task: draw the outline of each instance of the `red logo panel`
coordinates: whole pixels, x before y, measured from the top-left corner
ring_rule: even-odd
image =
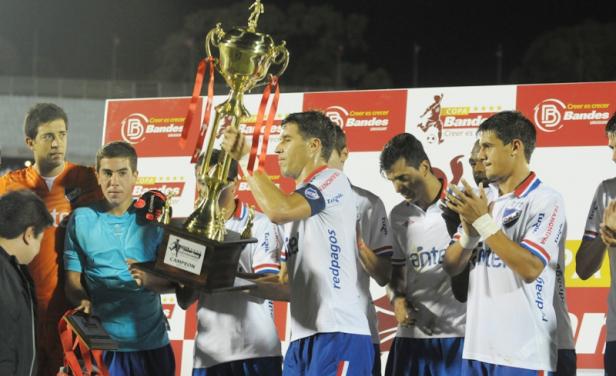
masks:
[[[303,110],[319,110],[325,112],[332,121],[343,128],[347,136],[347,142],[351,151],[380,151],[387,141],[396,135],[405,131],[405,126],[407,90],[374,90],[376,91],[313,93],[304,94]]]
[[[616,83],[578,83],[574,84],[534,85],[522,85],[517,88],[517,108],[537,126],[537,146],[591,146],[606,145],[605,126],[612,113],[616,111]]]
[[[121,140],[132,144],[136,149],[139,157],[192,156],[200,126],[200,111],[202,104],[201,98],[197,105],[198,113],[195,117],[186,143],[180,143],[183,125],[188,109],[190,98],[167,98],[163,99],[156,99],[121,101],[108,101],[107,106],[107,113],[104,137],[104,143]]]
[[[609,288],[567,288],[567,295],[569,311],[573,315],[571,323],[575,334],[575,338],[577,355],[577,365],[578,369],[603,369],[603,355],[606,338],[606,328],[605,324],[607,315],[607,307]]]

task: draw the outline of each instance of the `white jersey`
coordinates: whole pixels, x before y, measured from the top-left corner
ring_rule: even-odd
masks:
[[[273,319],[271,301],[253,297],[243,292],[212,293],[200,293],[197,313],[198,325],[197,334],[195,339],[194,368],[208,368],[221,363],[254,358],[281,356],[280,343]],[[255,212],[252,230],[252,235],[259,241],[245,245],[240,257],[238,270],[249,273],[279,273],[279,254],[282,244],[282,240],[276,226],[262,213]],[[229,230],[241,233],[248,220],[248,207],[237,200],[237,209],[233,216],[225,223],[225,227]]]
[[[287,263],[288,275],[291,293],[290,305],[291,317],[291,341],[301,339],[318,333],[337,332],[364,335],[370,335],[367,319],[362,305],[357,281],[358,271],[356,231],[357,208],[348,178],[340,171],[322,166],[309,175],[298,187],[295,192],[304,196],[313,211],[310,217],[285,224],[285,245],[281,259]]]
[[[387,213],[384,205],[381,199],[374,194],[364,189],[351,185],[355,195],[357,208],[359,231],[366,245],[379,257],[391,258],[392,252],[392,243]],[[358,281],[360,289],[360,296],[368,319],[372,340],[374,344],[380,344],[377,315],[370,290],[370,276],[361,265],[358,268]]]
[[[566,220],[563,199],[559,193],[541,183],[532,172],[513,192],[498,197],[498,188],[491,185],[487,193],[492,209],[492,218],[501,228],[507,237],[541,260],[545,266],[541,274],[531,283],[527,283],[504,263],[501,258],[484,244],[472,258],[469,280],[467,323],[463,358],[500,365],[536,370],[555,371],[557,355],[557,324],[554,306],[556,272],[559,256],[563,252],[566,236]]]
[[[593,239],[599,236],[600,225],[603,220],[604,213],[610,201],[616,200],[616,178],[612,178],[601,182],[597,188],[595,195],[591,204],[585,227],[584,239]],[[611,283],[608,301],[607,328],[607,341],[616,341],[616,247],[608,247],[609,260],[611,276]]]
[[[406,201],[401,202],[392,209],[390,219],[393,241],[392,266],[406,266],[406,297],[418,311],[415,325],[406,327],[398,326],[396,336],[408,338],[448,338],[463,337],[465,332],[466,310],[466,304],[455,299],[452,290],[450,276],[444,271],[442,264],[445,252],[451,240],[443,214],[438,200],[428,207],[426,211],[414,204]],[[442,192],[446,191],[444,184]]]

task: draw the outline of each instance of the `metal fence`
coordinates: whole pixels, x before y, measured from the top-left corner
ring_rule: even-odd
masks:
[[[164,97],[191,96],[193,87],[193,82],[184,82],[180,83],[172,82],[150,81],[102,80],[55,78],[47,78],[16,76],[0,76],[0,95],[17,96],[102,99],[123,98]],[[286,86],[283,81],[281,88],[283,92],[300,92],[337,90],[333,87]],[[215,94],[224,95],[228,92],[228,88],[220,77],[217,77],[217,83],[215,89]]]

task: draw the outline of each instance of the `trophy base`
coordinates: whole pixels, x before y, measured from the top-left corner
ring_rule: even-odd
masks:
[[[183,226],[183,219],[172,219],[171,224],[161,225],[164,229],[164,236],[158,251],[156,260],[150,272],[163,278],[187,285],[196,289],[204,291],[212,291],[234,287],[240,255],[245,245],[257,242],[255,238],[242,239],[240,234],[228,230],[223,241],[215,241],[187,231]],[[246,289],[245,286],[237,289]]]
[[[181,275],[169,274],[156,269],[154,262],[146,262],[142,263],[135,263],[131,266],[151,274],[195,289],[207,293],[214,293],[236,291],[251,290],[257,287],[256,283],[240,277],[235,277],[233,284],[227,287],[212,288],[196,283],[191,278],[186,278]]]

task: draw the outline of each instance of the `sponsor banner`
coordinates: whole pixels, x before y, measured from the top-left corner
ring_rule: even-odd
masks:
[[[284,118],[291,113],[302,111],[302,106],[303,94],[299,93],[289,93],[287,94],[281,94],[274,122],[271,129],[267,150],[268,155],[275,154],[275,149],[279,142],[281,130],[281,123]],[[262,97],[261,94],[244,95],[244,105],[249,114],[248,117],[240,119],[239,129],[247,137],[247,141],[252,145],[252,137]],[[220,148],[221,136],[228,123],[221,121],[219,128],[216,135],[216,140],[214,144],[214,148]],[[265,168],[268,172],[272,169],[277,169],[277,161],[273,159],[267,159]],[[226,96],[214,96],[213,108],[227,100]],[[263,140],[262,136],[265,131],[265,124],[267,119],[264,120],[261,130],[261,135],[258,147],[257,152],[260,153]],[[208,140],[211,136],[211,127],[206,136],[205,146]],[[265,116],[269,115],[269,106],[266,107]],[[215,113],[210,117],[214,122]],[[255,164],[255,171],[259,165]],[[272,163],[276,164],[275,168]]]
[[[404,131],[404,127],[406,103],[406,90],[377,90],[373,91],[337,92],[328,92],[308,93],[304,94],[303,110],[319,110],[325,112],[332,121],[343,128],[347,136],[347,142],[351,151],[376,151],[381,150],[384,144],[395,135]]]
[[[132,144],[140,157],[183,156],[189,156],[193,153],[200,127],[200,116],[195,116],[187,142],[180,143],[183,125],[188,108],[190,97],[180,98],[141,99],[133,100],[107,100],[103,134],[103,144],[111,141],[122,140]],[[200,115],[203,100],[199,99],[197,106]]]
[[[590,146],[607,144],[604,129],[608,119],[616,109],[616,82],[606,82],[604,83],[584,83],[540,85],[522,85],[518,86],[517,108],[536,124],[537,130],[537,146]]]
[[[411,133],[420,140],[438,176],[442,178],[446,176],[448,181],[457,184],[462,177],[473,185],[472,174],[467,161],[476,138],[477,129],[481,123],[496,112],[515,109],[516,86],[482,86],[475,87],[432,88],[408,89],[406,132]]]
[[[609,288],[567,288],[567,296],[572,328],[575,334],[575,338],[577,357],[577,365],[578,369],[603,369],[603,356],[606,337],[606,327],[607,307]]]
[[[159,158],[147,157],[140,157],[138,164],[139,177],[133,191],[133,196],[136,198],[149,190],[154,189],[159,190],[168,195],[172,195],[171,202],[173,213],[173,217],[187,217],[192,213],[195,199],[196,183],[194,175],[194,165],[190,164],[190,157],[163,157]]]
[[[581,242],[580,240],[567,240],[565,254],[565,284],[567,288],[582,287],[605,288],[609,288],[611,283],[609,260],[607,252],[605,254],[601,267],[593,276],[586,280],[582,280],[577,274],[575,270],[576,267],[575,258]],[[587,290],[591,292],[596,290]]]

